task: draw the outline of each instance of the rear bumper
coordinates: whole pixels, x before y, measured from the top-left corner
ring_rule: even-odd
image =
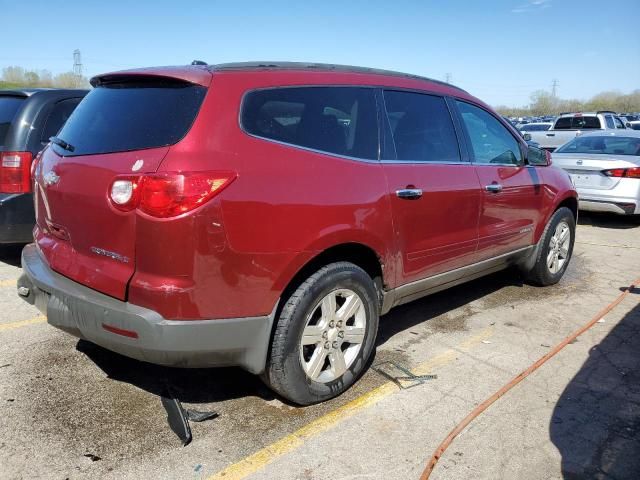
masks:
[[[18,282],[18,288],[25,287],[29,289],[28,296],[23,288],[21,294],[25,300],[34,305],[47,316],[48,323],[79,338],[88,340],[107,349],[132,358],[156,364],[179,367],[238,366],[257,374],[264,371],[275,310],[269,316],[211,320],[166,320],[157,312],[109,297],[62,276],[51,270],[34,245],[28,245],[22,252],[22,265],[24,273]]]
[[[607,212],[619,214],[640,214],[640,180],[631,178],[622,178],[612,189],[604,189],[578,188],[579,200],[579,208],[588,211]]]
[[[0,194],[0,244],[19,243],[29,243],[33,241],[33,235],[32,233],[35,222],[35,218],[33,202],[33,196],[30,194]]]
[[[629,203],[614,201],[592,200],[581,200],[579,202],[579,208],[584,211],[601,212],[620,214],[621,215],[636,214],[640,214],[640,206],[635,203]]]

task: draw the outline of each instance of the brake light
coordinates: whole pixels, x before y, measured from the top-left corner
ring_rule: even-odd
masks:
[[[115,178],[110,187],[109,198],[114,208],[123,211],[130,211],[136,208],[140,211],[157,218],[167,218],[177,216],[192,210],[205,203],[219,193],[235,179],[237,174],[229,172],[172,172],[134,176],[123,176]]]
[[[625,169],[623,168],[616,169],[606,170],[602,172],[606,176],[618,178],[636,178],[640,179],[640,167],[634,167]]]
[[[32,159],[32,154],[29,152],[2,152],[0,155],[0,193],[26,193],[31,192],[31,176],[30,172]]]

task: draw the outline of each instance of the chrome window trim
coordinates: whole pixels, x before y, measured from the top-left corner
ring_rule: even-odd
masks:
[[[248,132],[241,127],[242,132],[248,136],[260,140],[304,151],[326,155],[342,159],[374,164],[380,164],[381,160],[358,158],[360,157],[353,157],[315,149],[294,144],[256,135]]]

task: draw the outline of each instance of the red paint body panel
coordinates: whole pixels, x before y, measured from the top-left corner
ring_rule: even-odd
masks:
[[[154,172],[169,149],[164,147],[136,152],[129,152],[73,157],[60,157],[50,147],[45,150],[37,167],[35,200],[37,228],[35,238],[53,270],[94,289],[120,299],[125,299],[128,282],[135,270],[136,212],[119,212],[112,208],[108,200],[109,187],[116,175],[130,172],[137,159],[144,159],[144,165],[139,173]],[[116,253],[124,258],[122,262],[96,253],[91,248]],[[47,184],[43,178],[52,172],[60,178],[56,184]]]
[[[471,163],[459,165],[397,164],[355,160],[316,152],[253,137],[242,131],[238,121],[242,97],[249,89],[290,85],[365,85],[415,89],[480,102],[458,89],[420,79],[374,74],[321,71],[278,70],[210,71],[203,67],[161,68],[112,73],[98,77],[145,75],[172,77],[210,87],[195,121],[187,135],[172,147],[66,159],[47,148],[39,165],[37,202],[38,218],[37,244],[54,270],[76,281],[107,294],[156,311],[168,319],[213,319],[269,315],[292,277],[318,254],[336,245],[356,243],[370,248],[381,261],[385,288],[392,288],[536,242],[555,204],[576,193],[567,178],[553,168],[475,167]],[[115,175],[129,173],[136,159],[145,158],[143,172],[207,171],[216,170],[237,172],[237,179],[213,199],[192,211],[175,218],[157,219],[136,211],[121,213],[108,206],[107,189]],[[419,201],[398,200],[395,191],[412,184],[426,192]],[[45,186],[42,173],[53,169],[62,177],[59,185]],[[94,246],[129,258],[125,263],[91,252]],[[493,198],[482,189],[496,179],[506,190]]]
[[[397,267],[400,273],[398,283],[404,284],[460,267],[475,262],[478,238],[478,222],[481,204],[481,196],[477,177],[473,168],[470,164],[441,165],[437,164],[401,164],[385,163],[384,167],[390,188],[388,194],[391,205],[397,243],[396,249],[401,253]],[[397,197],[394,192],[405,188],[417,188],[423,190],[423,196],[417,200],[404,200]]]
[[[482,189],[482,209],[479,225],[478,261],[500,255],[519,248],[523,248],[534,243],[535,228],[543,219],[542,213],[545,199],[539,173],[541,167],[476,165],[475,167]],[[485,186],[494,183],[500,184],[504,188],[498,193],[493,193],[486,191]]]

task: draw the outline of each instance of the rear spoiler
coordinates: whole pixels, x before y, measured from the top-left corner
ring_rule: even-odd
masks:
[[[206,87],[210,86],[212,75],[206,67],[195,65],[196,66],[172,67],[163,67],[145,68],[113,72],[95,76],[90,81],[91,85],[94,87],[111,83],[133,81],[175,81],[189,83]]]

